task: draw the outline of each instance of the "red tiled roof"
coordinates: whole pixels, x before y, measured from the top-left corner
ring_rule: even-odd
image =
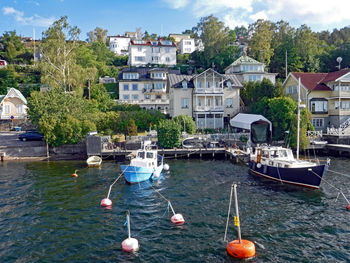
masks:
[[[341,69],[341,70],[329,73],[327,75],[323,80],[322,82],[326,83],[332,81],[334,81],[340,77],[350,72],[350,69],[348,68],[343,68],[345,69]]]
[[[321,85],[322,80],[327,76],[327,73],[309,73],[295,72],[290,73],[297,79],[300,77],[302,85],[309,90],[330,90],[330,88],[329,87],[325,85]]]

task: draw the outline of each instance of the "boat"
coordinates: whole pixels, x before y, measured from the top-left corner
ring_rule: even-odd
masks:
[[[269,127],[271,123],[261,120],[251,124],[251,141],[257,145],[251,152],[249,155],[249,173],[256,175],[285,184],[290,184],[303,187],[315,189],[319,188],[323,177],[329,166],[329,159],[322,163],[319,159],[311,160],[299,160],[299,153],[300,111],[300,110],[305,105],[300,105],[300,80],[299,78],[298,95],[298,114],[297,143],[296,158],[295,158],[291,149],[280,146],[271,146],[265,143],[258,145],[264,141],[272,141],[266,139],[272,136]]]
[[[155,146],[151,145],[151,141],[144,141],[142,149],[136,151],[136,156],[130,160],[130,165],[121,165],[121,169],[124,175],[124,177],[127,183],[132,184],[154,179],[158,178],[163,170],[163,156],[159,155],[157,150]]]
[[[87,159],[86,163],[87,162],[88,167],[93,167],[98,168],[100,167],[102,162],[102,158],[98,156],[91,156]]]

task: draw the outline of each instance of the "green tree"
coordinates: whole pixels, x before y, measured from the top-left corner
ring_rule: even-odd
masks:
[[[16,73],[13,68],[13,67],[8,66],[7,68],[0,69],[0,95],[5,95],[7,92],[7,88],[12,88],[10,87],[17,88],[18,88],[18,84],[16,80]]]
[[[299,135],[300,135],[299,141],[299,145],[301,150],[304,150],[308,148],[310,144],[310,142],[306,134],[312,125],[311,122],[312,116],[311,112],[307,109],[306,108],[301,110],[300,115],[300,131]],[[297,148],[297,114],[295,114],[293,120],[291,130],[290,146],[295,149]]]
[[[158,123],[157,127],[158,139],[158,143],[160,147],[167,148],[172,148],[180,146],[181,142],[181,126],[175,122],[171,120],[163,120]]]
[[[26,49],[21,37],[16,34],[16,31],[6,31],[0,39],[0,56],[2,57],[10,63],[14,63],[22,61],[19,59],[20,55],[25,53]]]
[[[87,33],[88,38],[87,41],[89,42],[93,42],[97,41],[101,42],[106,43],[107,39],[108,30],[98,27],[97,26],[94,30]]]
[[[197,129],[196,125],[194,121],[191,116],[185,115],[179,115],[172,118],[173,121],[181,126],[181,131],[185,131],[189,134],[191,134],[195,133]]]
[[[65,91],[72,91],[81,88],[85,83],[85,72],[81,66],[76,61],[76,50],[79,45],[78,38],[79,38],[80,30],[76,27],[69,26],[67,17],[61,17],[60,19],[54,22],[52,26],[43,33],[43,39],[40,47],[40,51],[42,55],[42,59],[40,60],[41,78],[42,83],[48,84],[51,87],[58,87]]]
[[[127,132],[128,136],[136,136],[138,135],[137,131],[137,127],[134,120],[132,119],[128,121],[130,122],[129,123],[127,127]]]
[[[269,66],[274,51],[272,47],[273,27],[272,22],[259,19],[254,23],[250,25],[248,29],[249,35],[249,55],[268,66]]]
[[[320,66],[319,58],[318,57],[321,53],[319,46],[319,41],[316,34],[306,25],[302,25],[296,30],[295,41],[295,47],[298,51],[301,61],[304,66],[302,69],[305,72],[316,72],[319,70]]]

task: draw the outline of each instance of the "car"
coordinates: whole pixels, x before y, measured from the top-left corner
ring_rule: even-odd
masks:
[[[24,141],[40,141],[42,140],[44,136],[40,133],[37,131],[28,131],[19,135],[19,140]]]

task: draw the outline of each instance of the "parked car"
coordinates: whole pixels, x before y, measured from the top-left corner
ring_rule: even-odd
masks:
[[[22,141],[30,141],[28,140],[35,141],[40,141],[42,140],[44,136],[40,133],[37,131],[28,131],[19,135],[19,139]]]

